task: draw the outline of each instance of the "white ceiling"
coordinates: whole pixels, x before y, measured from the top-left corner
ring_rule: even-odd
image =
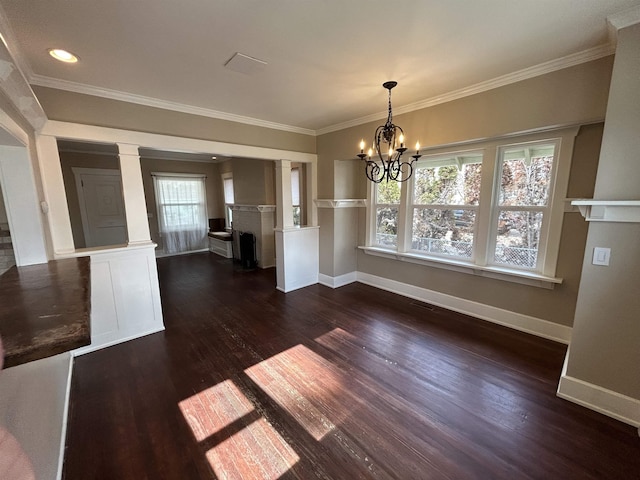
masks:
[[[118,98],[226,118],[246,117],[246,121],[277,125],[281,128],[313,133],[331,130],[335,126],[385,112],[387,97],[381,84],[388,79],[400,82],[393,92],[394,111],[454,92],[501,79],[522,78],[513,72],[535,72],[567,63],[553,61],[596,58],[610,52],[606,17],[639,4],[638,0],[331,0],[0,0],[0,28],[13,56],[30,83]],[[265,61],[267,65],[250,75],[224,68],[224,64],[237,52]],[[53,47],[68,49],[82,59],[77,65],[62,64],[50,58],[46,50]]]

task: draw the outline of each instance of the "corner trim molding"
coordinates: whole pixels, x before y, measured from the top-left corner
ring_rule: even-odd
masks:
[[[630,425],[640,428],[640,400],[607,389],[564,374],[560,378],[559,385],[557,391],[557,396]]]
[[[640,5],[636,5],[629,8],[611,15],[607,19],[608,24],[616,30],[616,31],[622,29],[640,22]]]
[[[527,333],[568,345],[571,338],[572,327],[557,324],[549,321],[464,299],[419,287],[362,272],[356,272],[358,282],[438,306]]]
[[[318,283],[323,285],[335,289],[357,281],[357,272],[349,272],[349,273],[334,277],[320,273],[319,272]]]

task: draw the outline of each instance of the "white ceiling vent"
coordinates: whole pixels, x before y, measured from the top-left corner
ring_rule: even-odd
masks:
[[[261,60],[239,53],[235,53],[225,64],[226,67],[233,71],[249,75],[258,73],[263,70],[267,63]]]

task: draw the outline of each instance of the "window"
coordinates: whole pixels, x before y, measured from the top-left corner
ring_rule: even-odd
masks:
[[[301,191],[300,172],[300,168],[292,168],[291,171],[292,204],[293,210],[293,222],[294,226],[301,226]]]
[[[556,148],[556,143],[508,147],[499,148],[497,187],[498,199],[494,207],[494,216],[497,220],[497,227],[494,222],[494,235],[492,239],[495,245],[493,252],[493,263],[531,269],[537,269],[542,228],[549,213],[549,192]]]
[[[153,173],[156,198],[158,221],[164,252],[170,254],[174,253],[198,250],[206,247],[207,233],[207,214],[205,188],[205,177],[198,175],[194,176],[183,174]]]
[[[227,173],[223,174],[222,173],[223,189],[225,208],[225,220],[226,228],[231,230],[232,226],[232,216],[234,200],[234,191],[233,178],[232,173]]]
[[[556,283],[555,271],[573,143],[577,127],[554,131],[556,138],[535,134],[509,138],[509,142],[498,139],[466,144],[467,150],[442,149],[431,155],[425,155],[415,163],[413,176],[406,182],[370,183],[369,195],[371,200],[368,216],[368,243],[363,249],[368,253],[472,273],[482,273],[531,284]]]
[[[397,247],[399,216],[400,196],[401,198],[400,184],[396,182],[382,182],[375,185],[375,244],[384,247]]]
[[[473,153],[454,156],[439,156],[422,159],[414,170],[412,216],[412,239],[411,250],[430,254],[471,259],[473,255],[474,235],[477,213],[480,197],[482,153]]]

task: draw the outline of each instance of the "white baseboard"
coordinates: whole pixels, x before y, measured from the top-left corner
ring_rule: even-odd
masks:
[[[357,281],[357,272],[354,271],[335,277],[319,273],[318,283],[334,289]]]
[[[569,344],[571,336],[571,327],[561,325],[545,320],[468,300],[385,278],[357,271],[357,281],[375,287],[471,316],[565,344]]]
[[[160,332],[165,330],[164,325],[162,327],[158,327],[145,331],[121,337],[113,338],[109,340],[100,341],[100,339],[92,339],[92,344],[72,351],[73,357],[79,356],[105,348],[149,335]],[[107,334],[105,337],[111,335]]]
[[[630,397],[621,394],[587,382],[562,374],[557,391],[557,396],[613,418],[638,428],[640,428],[640,400]]]

